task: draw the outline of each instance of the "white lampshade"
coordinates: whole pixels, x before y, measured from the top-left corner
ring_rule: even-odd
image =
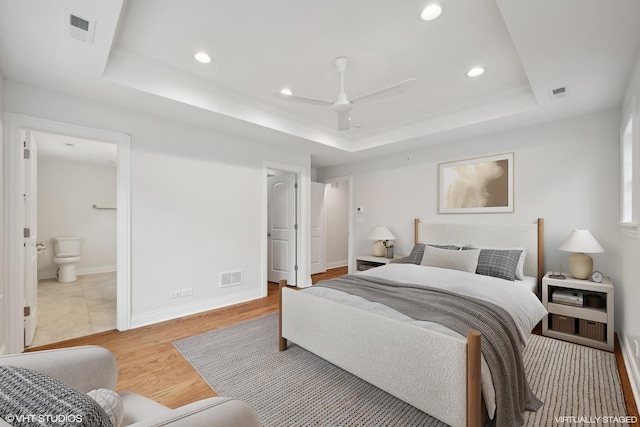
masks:
[[[572,231],[559,248],[559,250],[570,252],[583,253],[602,253],[605,251],[602,247],[590,232],[585,229],[577,229]]]
[[[396,237],[392,234],[388,228],[382,225],[378,225],[367,237],[368,240],[394,240]]]
[[[574,278],[581,279],[588,279],[592,272],[593,266],[593,262],[592,258],[584,253],[601,253],[605,251],[591,233],[585,229],[577,229],[572,231],[559,248],[560,250],[570,252],[576,252],[570,257],[569,268],[569,272]]]

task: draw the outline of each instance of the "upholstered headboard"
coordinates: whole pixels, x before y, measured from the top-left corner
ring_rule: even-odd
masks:
[[[450,244],[469,245],[506,248],[523,247],[528,249],[524,267],[524,275],[535,277],[540,281],[544,275],[543,263],[544,259],[544,220],[540,217],[536,223],[526,224],[506,223],[502,224],[436,223],[423,223],[418,219],[414,219],[414,239],[416,243]]]

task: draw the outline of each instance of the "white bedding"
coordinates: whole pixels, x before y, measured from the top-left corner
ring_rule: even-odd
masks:
[[[524,275],[523,280],[515,280],[513,283],[517,285],[525,287],[535,294],[537,295],[538,291],[538,279],[535,277],[529,276],[525,276]]]
[[[518,281],[515,282],[454,270],[408,264],[389,264],[356,274],[377,277],[390,280],[440,288],[491,302],[505,309],[515,321],[522,342],[525,346],[532,330],[547,312],[536,296],[531,291],[531,283]],[[304,290],[315,295],[413,324],[449,335],[467,339],[461,335],[437,323],[415,320],[387,306],[336,290],[319,287],[311,287]],[[488,366],[482,357],[482,388],[489,416],[493,419],[495,412],[495,391]]]

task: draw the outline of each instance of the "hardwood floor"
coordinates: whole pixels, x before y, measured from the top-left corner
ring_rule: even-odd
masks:
[[[29,351],[84,345],[98,345],[107,348],[113,352],[119,364],[119,376],[116,390],[128,390],[151,398],[171,408],[175,408],[204,398],[216,395],[191,366],[172,345],[173,341],[278,311],[279,292],[277,283],[269,283],[267,297],[261,299],[127,331],[109,331],[31,349]],[[615,354],[622,384],[628,415],[638,417],[638,411],[632,392],[617,338]],[[312,283],[346,274],[347,268],[330,269],[325,273],[312,276]],[[274,346],[277,345],[277,335],[274,339]]]
[[[257,300],[127,331],[109,331],[30,349],[29,351],[84,345],[99,345],[112,351],[118,361],[119,371],[117,390],[131,391],[153,399],[171,408],[175,408],[208,397],[217,396],[172,344],[174,341],[278,311],[279,295],[278,283],[268,283],[268,297]],[[312,276],[312,283],[346,274],[347,267],[329,270],[325,273]],[[278,337],[274,335],[274,346],[278,344]]]

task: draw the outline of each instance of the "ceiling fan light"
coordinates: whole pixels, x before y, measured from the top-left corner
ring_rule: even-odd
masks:
[[[474,67],[467,72],[467,76],[470,77],[477,77],[483,74],[485,70],[481,67]]]
[[[211,59],[209,55],[204,52],[197,52],[194,56],[194,57],[196,60],[197,61],[204,64],[207,64],[211,62]]]
[[[436,19],[440,16],[442,12],[442,8],[440,5],[436,4],[431,4],[424,8],[421,14],[421,19],[425,21],[432,21]]]
[[[293,93],[290,89],[286,88],[285,88],[280,91],[280,92],[282,95],[289,96],[293,95]]]

